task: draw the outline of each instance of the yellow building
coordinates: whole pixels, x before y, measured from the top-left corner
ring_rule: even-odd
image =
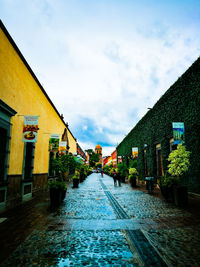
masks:
[[[73,153],[77,153],[77,147],[76,140],[66,124],[38,80],[1,21],[0,22],[0,140],[1,144],[0,149],[0,210],[24,200],[31,199],[32,193],[42,188],[46,185],[48,177],[51,171],[51,165],[52,159],[58,150],[56,149],[49,151],[49,139],[51,134],[55,134],[60,135],[58,140],[67,142],[67,147],[69,152]],[[28,133],[30,138],[27,143],[22,140],[23,135],[24,121],[25,116],[38,116],[38,126],[39,130],[34,132],[34,130]],[[37,142],[31,142],[31,135],[37,135]]]

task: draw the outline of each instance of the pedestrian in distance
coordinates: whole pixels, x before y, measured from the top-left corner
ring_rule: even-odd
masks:
[[[101,177],[103,177],[103,169],[101,169]]]
[[[114,182],[114,186],[118,185],[117,184],[117,174],[115,170],[116,169],[113,169],[113,173],[112,174]]]
[[[118,172],[115,173],[117,174],[116,177],[118,184],[118,186],[121,186],[121,181],[120,176]]]

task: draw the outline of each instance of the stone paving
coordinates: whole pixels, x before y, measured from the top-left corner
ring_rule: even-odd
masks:
[[[106,180],[105,183],[120,204],[130,217],[140,219],[137,222],[150,243],[154,246],[169,266],[200,266],[200,218],[189,212],[178,208],[160,199],[138,190],[130,190],[129,184],[123,184],[123,188],[113,188],[111,180]]]
[[[124,184],[120,187],[114,187],[112,178],[106,175],[101,179],[105,185],[127,214],[130,219],[119,219],[115,213],[100,183],[100,174],[91,174],[84,182],[80,184],[78,189],[73,189],[69,186],[67,195],[62,205],[56,210],[48,211],[48,202],[35,204],[40,222],[31,226],[25,241],[22,239],[21,244],[4,262],[1,266],[152,266],[146,262],[142,262],[141,258],[134,246],[127,237],[126,230],[141,230],[149,242],[157,252],[164,260],[168,266],[199,266],[200,258],[200,218],[185,210],[177,208],[174,206],[165,202],[161,199],[140,190],[134,190],[128,184]],[[6,220],[0,224],[0,229],[6,226]]]

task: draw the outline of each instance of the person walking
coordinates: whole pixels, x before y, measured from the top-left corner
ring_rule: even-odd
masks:
[[[101,169],[101,177],[103,177],[103,169]]]
[[[114,182],[114,186],[118,185],[117,184],[117,174],[115,170],[116,169],[113,169],[113,173],[112,174]]]
[[[119,174],[117,170],[116,175],[116,179],[118,183],[118,186],[121,186],[121,179]]]

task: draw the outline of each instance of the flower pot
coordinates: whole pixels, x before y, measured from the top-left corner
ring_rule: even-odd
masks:
[[[50,200],[51,206],[59,206],[61,202],[62,197],[62,193],[61,189],[55,188],[50,188]]]
[[[136,177],[131,177],[130,179],[130,183],[132,187],[136,187]]]
[[[185,207],[188,203],[188,194],[187,187],[185,186],[174,186],[174,201],[176,206],[181,207]]]
[[[79,183],[79,179],[73,179],[73,188],[78,188]]]

